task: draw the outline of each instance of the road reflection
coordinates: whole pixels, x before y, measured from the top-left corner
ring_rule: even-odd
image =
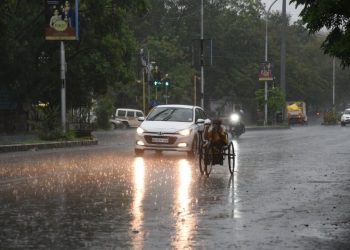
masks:
[[[233,146],[234,146],[235,156],[235,170],[233,171],[237,172],[239,169],[240,162],[239,159],[239,154],[240,150],[239,145],[237,141],[238,140],[232,140]]]
[[[145,190],[145,164],[143,158],[139,157],[134,160],[133,164],[134,174],[133,180],[134,188],[134,197],[132,207],[132,211],[133,219],[131,223],[132,227],[132,232],[135,234],[132,238],[132,243],[133,249],[143,249],[142,245],[144,238],[144,234],[139,232],[143,231],[144,212],[143,209],[143,202]]]
[[[195,218],[190,214],[191,210],[190,204],[191,200],[191,189],[192,171],[192,167],[187,160],[183,159],[179,161],[179,179],[177,191],[177,204],[175,204],[175,210],[178,216],[176,223],[176,236],[175,240],[172,245],[175,249],[185,249],[188,241],[192,237],[192,233],[195,225]]]

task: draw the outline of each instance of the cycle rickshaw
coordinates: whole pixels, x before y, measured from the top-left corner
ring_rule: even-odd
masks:
[[[206,127],[202,133],[200,133],[200,141],[198,146],[199,148],[199,166],[201,174],[205,173],[208,178],[210,174],[214,165],[219,165],[223,166],[226,159],[228,164],[229,171],[231,175],[233,174],[235,165],[235,154],[233,142],[228,140],[228,135],[226,131],[226,137],[228,144],[218,148],[213,144],[208,141],[206,135],[208,128],[210,124],[206,124]]]

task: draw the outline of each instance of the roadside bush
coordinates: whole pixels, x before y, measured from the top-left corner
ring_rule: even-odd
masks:
[[[37,132],[38,136],[41,140],[74,140],[75,136],[74,132],[69,130],[65,133],[63,133],[60,121],[60,108],[57,106],[53,106],[47,105],[45,106],[35,106],[34,108],[37,115],[37,119],[31,122],[34,127],[36,132]]]
[[[40,139],[45,140],[55,140],[64,137],[60,124],[59,119],[59,108],[56,106],[45,105],[47,106],[35,106],[34,108],[37,115],[37,120],[33,121],[32,122],[37,132]]]
[[[332,111],[329,111],[324,113],[324,123],[327,124],[337,124],[339,120],[339,114],[338,116],[337,112]]]
[[[103,96],[105,97],[100,98],[97,103],[97,107],[95,111],[96,112],[97,122],[97,126],[98,128],[107,130],[110,129],[111,125],[110,121],[109,121],[114,111],[114,108],[112,99],[108,96]]]

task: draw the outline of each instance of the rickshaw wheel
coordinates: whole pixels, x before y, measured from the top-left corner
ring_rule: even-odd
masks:
[[[227,157],[229,169],[231,175],[233,174],[235,165],[235,157],[234,146],[232,142],[230,142],[230,145],[229,143],[228,147]]]

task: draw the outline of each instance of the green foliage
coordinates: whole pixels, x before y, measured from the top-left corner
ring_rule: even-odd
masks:
[[[40,107],[36,106],[35,108],[35,112],[37,113],[38,120],[32,122],[37,132],[40,139],[45,140],[54,140],[61,139],[65,138],[60,122],[60,110],[58,106],[52,106],[51,105],[44,107]]]
[[[276,112],[281,111],[282,111],[285,105],[285,100],[284,95],[280,88],[274,88],[274,87],[268,89],[268,93],[267,104],[269,121],[268,122],[272,123],[276,121],[274,121]],[[260,89],[255,92],[256,101],[257,105],[257,111],[259,112],[263,112],[264,110],[265,98],[265,93],[264,89]]]
[[[327,124],[337,124],[338,120],[338,116],[336,112],[330,111],[326,112],[324,114],[324,123]]]
[[[169,103],[193,103],[193,76],[199,75],[200,67],[192,64],[191,40],[200,38],[200,1],[146,0],[123,1],[117,0],[81,0],[79,17],[81,30],[81,41],[65,41],[67,68],[67,110],[82,107],[91,107],[91,100],[108,94],[113,107],[125,106],[142,108],[142,69],[138,52],[141,47],[150,52],[150,61],[155,61],[163,75],[168,73],[171,84],[168,89]],[[265,23],[264,7],[260,1],[250,0],[204,0],[204,37],[213,39],[213,65],[205,67],[204,88],[206,107],[210,99],[228,99],[235,103],[242,103],[244,107],[255,107],[255,92],[260,86],[257,77],[259,63],[264,59]],[[56,106],[60,104],[59,51],[59,41],[44,41],[44,6],[42,1],[25,1],[24,5],[12,0],[2,0],[0,4],[0,11],[5,14],[0,17],[0,76],[2,86],[16,94],[14,98],[20,104],[30,105],[39,101],[46,101]],[[305,100],[309,106],[328,107],[332,100],[332,62],[330,56],[325,56],[319,48],[323,44],[325,51],[342,59],[345,64],[349,46],[347,24],[343,22],[343,31],[339,33],[338,22],[346,20],[348,13],[341,15],[333,15],[341,9],[349,9],[346,0],[334,1],[321,0],[304,7],[304,22],[315,22],[315,26],[305,28],[302,22],[297,22],[287,27],[286,99]],[[268,21],[268,59],[273,63],[276,86],[279,86],[281,14],[271,12]],[[345,107],[350,94],[349,70],[336,68],[336,101]],[[100,117],[100,127],[107,128],[111,105],[110,101],[101,100]],[[310,35],[308,30],[317,31],[326,21],[335,30],[331,37]],[[161,103],[165,103],[165,88],[157,87],[157,93]],[[150,86],[151,99],[155,97],[156,90],[154,86]],[[292,0],[298,4],[306,0]],[[43,51],[47,59],[40,59]],[[330,18],[318,18],[324,14]],[[306,1],[311,4],[317,1]],[[273,104],[269,110],[274,110]]]
[[[101,97],[97,100],[97,107],[95,111],[96,112],[97,122],[97,127],[101,129],[105,129],[105,130],[109,129],[111,125],[109,121],[114,111],[113,101],[110,95],[106,95]]]
[[[330,31],[326,38],[322,44],[322,48],[327,55],[339,57],[343,66],[350,66],[350,29],[349,31],[350,23],[350,2],[347,0],[292,0],[289,2],[296,3],[298,5],[304,6],[301,15],[303,22],[312,34],[325,28]]]

